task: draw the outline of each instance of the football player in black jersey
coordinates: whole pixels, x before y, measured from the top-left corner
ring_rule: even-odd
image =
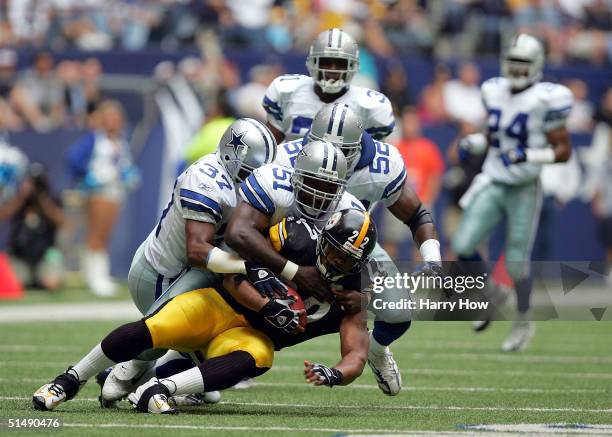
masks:
[[[368,340],[365,308],[346,310],[339,299],[331,303],[321,302],[310,296],[303,295],[308,321],[304,328],[297,323],[304,310],[293,310],[285,296],[272,297],[264,296],[240,276],[228,275],[219,290],[209,288],[196,290],[174,297],[154,314],[141,320],[121,326],[112,332],[76,365],[43,386],[32,396],[35,409],[51,410],[63,402],[72,399],[87,380],[108,366],[135,358],[144,351],[152,348],[171,349],[185,352],[200,351],[207,359],[198,366],[165,378],[152,377],[127,397],[139,411],[155,413],[176,413],[168,401],[170,396],[221,390],[232,386],[242,379],[263,374],[272,366],[274,351],[326,334],[340,332],[342,359],[333,367],[304,361],[306,382],[329,386],[349,384],[361,374],[367,358]],[[275,249],[296,262],[309,262],[318,266],[322,275],[339,287],[362,288],[359,273],[366,262],[376,240],[376,229],[367,212],[355,209],[334,213],[320,234],[303,220],[285,219],[270,229],[270,240]]]

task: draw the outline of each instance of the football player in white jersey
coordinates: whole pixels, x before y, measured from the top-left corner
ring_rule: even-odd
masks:
[[[255,260],[275,273],[296,283],[302,289],[323,300],[326,296],[327,287],[314,267],[300,267],[288,261],[272,249],[266,241],[263,232],[267,227],[279,221],[282,217],[290,215],[308,220],[320,225],[324,224],[331,213],[337,210],[354,207],[364,210],[363,205],[353,196],[345,192],[346,160],[341,151],[328,141],[314,141],[305,145],[296,160],[295,169],[273,164],[263,166],[255,170],[242,184],[240,190],[243,201],[239,203],[228,225],[226,233],[226,243],[240,255],[246,259]]]
[[[570,138],[564,123],[572,107],[573,97],[571,91],[563,85],[540,81],[544,62],[544,51],[539,41],[530,35],[522,34],[515,38],[501,60],[502,76],[486,80],[481,87],[482,97],[488,113],[487,134],[472,134],[460,142],[460,153],[481,153],[489,147],[482,170],[459,203],[464,209],[460,226],[452,241],[452,247],[460,260],[471,261],[482,271],[484,266],[476,249],[480,243],[505,216],[507,222],[505,252],[507,269],[515,284],[518,315],[507,338],[502,345],[502,350],[507,352],[520,350],[526,347],[536,328],[529,318],[529,303],[532,287],[529,264],[533,242],[537,229],[542,198],[539,177],[542,165],[567,161],[571,154]],[[487,320],[475,324],[475,330],[483,330],[488,324]]]
[[[322,108],[316,115],[306,139],[279,144],[275,163],[292,168],[301,149],[303,140],[329,140],[343,151],[348,163],[346,190],[357,198],[367,209],[372,210],[378,202],[382,202],[396,217],[409,226],[425,263],[423,268],[427,274],[441,275],[441,260],[440,247],[430,213],[423,206],[407,180],[403,158],[395,146],[374,140],[364,131],[361,119],[345,103],[333,103]],[[371,309],[376,316],[372,333],[368,361],[384,394],[395,395],[401,390],[401,376],[388,346],[404,334],[410,326],[411,316],[409,310]],[[397,266],[378,242],[371,256],[387,275],[393,277],[398,271]],[[395,302],[406,297],[406,291],[399,288],[389,287],[375,297],[387,302]]]
[[[162,212],[159,222],[136,252],[128,276],[128,286],[134,302],[143,315],[150,314],[174,296],[217,283],[221,273],[244,273],[261,293],[275,287],[284,291],[284,287],[274,275],[219,248],[226,225],[237,201],[237,187],[256,167],[272,162],[275,156],[276,146],[274,138],[262,123],[248,118],[243,118],[235,121],[229,126],[221,139],[216,153],[204,156],[185,170],[177,179],[168,205]],[[127,395],[131,389],[132,380],[152,367],[151,360],[162,355],[158,350],[149,355],[114,368],[103,383],[102,399],[108,403]],[[172,366],[167,363],[178,355],[171,352],[162,359],[169,371]]]
[[[295,74],[279,76],[269,85],[263,100],[263,105],[267,113],[268,126],[279,143],[303,137],[308,130],[316,113],[326,104],[334,102],[346,103],[362,118],[367,132],[377,139],[383,139],[392,132],[395,123],[390,102],[387,97],[376,91],[349,84],[359,68],[359,51],[357,43],[348,33],[336,28],[321,32],[311,45],[306,64],[310,76]]]

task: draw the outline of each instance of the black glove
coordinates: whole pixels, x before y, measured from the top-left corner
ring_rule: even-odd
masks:
[[[341,384],[343,379],[343,376],[341,372],[335,368],[330,368],[324,365],[320,364],[314,364],[312,368],[312,372],[318,374],[321,381],[323,381],[323,385],[326,385],[330,387]]]
[[[245,260],[246,276],[248,280],[257,290],[262,296],[267,297],[271,299],[279,297],[286,297],[287,293],[287,288],[281,280],[275,276],[273,272],[266,268],[257,265]]]
[[[289,306],[294,300],[290,297],[284,300],[276,299],[271,299],[259,312],[267,322],[275,328],[286,333],[294,333],[295,329],[299,324],[300,314],[296,311],[292,310]]]

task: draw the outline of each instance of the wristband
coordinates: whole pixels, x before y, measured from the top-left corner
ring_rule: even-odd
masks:
[[[205,263],[207,269],[215,273],[234,273],[245,274],[246,272],[245,264],[244,260],[234,255],[228,253],[215,246],[209,253]]]
[[[292,281],[298,270],[299,266],[298,265],[288,260],[280,274],[280,276],[287,280]]]
[[[531,163],[540,164],[545,164],[554,163],[556,160],[555,153],[553,149],[549,147],[541,149],[526,149],[526,161]]]
[[[431,238],[422,243],[419,249],[421,256],[424,262],[432,262],[441,263],[440,244],[438,240]]]

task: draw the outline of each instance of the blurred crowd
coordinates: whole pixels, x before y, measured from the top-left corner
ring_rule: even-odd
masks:
[[[218,35],[224,48],[260,49],[284,53],[290,50],[302,51],[307,49],[314,36],[323,29],[340,26],[358,38],[362,46],[372,53],[383,56],[420,53],[443,58],[498,54],[502,40],[520,30],[536,35],[546,42],[552,63],[561,63],[567,60],[577,60],[599,64],[609,62],[612,57],[612,1],[605,0],[248,0],[1,0],[0,5],[0,46],[30,46],[60,50],[70,47],[86,50],[107,50],[117,46],[131,51],[155,46],[171,51],[182,45],[194,44],[202,30],[212,30]]]
[[[17,72],[17,52],[11,49],[0,49],[0,130],[19,130],[28,126],[40,132],[44,132],[60,127],[75,127],[82,128],[87,126],[101,98],[99,83],[102,72],[101,64],[96,58],[90,58],[83,61],[63,60],[56,65],[53,56],[50,52],[40,52],[35,56],[32,66]]]

